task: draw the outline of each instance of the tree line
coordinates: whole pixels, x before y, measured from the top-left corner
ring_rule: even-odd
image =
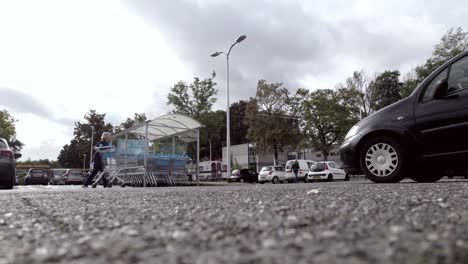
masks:
[[[403,75],[397,70],[387,70],[372,75],[365,70],[354,71],[343,83],[339,83],[333,88],[318,87],[312,90],[301,88],[291,91],[281,83],[270,83],[265,80],[258,80],[255,96],[248,99],[233,103],[230,107],[231,131],[231,145],[254,142],[258,149],[264,151],[273,151],[277,160],[279,152],[290,146],[296,150],[311,148],[321,152],[326,160],[334,145],[341,143],[346,133],[355,122],[397,101],[410,95],[417,85],[435,69],[450,59],[468,48],[468,32],[461,28],[449,29],[435,46],[432,55],[423,63]],[[213,71],[210,77],[202,79],[196,76],[190,84],[181,80],[171,87],[167,99],[167,104],[173,108],[173,112],[183,114],[193,118],[205,126],[200,131],[200,158],[208,159],[211,151],[212,159],[222,159],[222,147],[226,145],[226,111],[212,109],[217,100],[216,75]],[[145,113],[137,113],[120,124],[115,126],[105,120],[105,114],[90,110],[84,117],[84,122],[75,122],[73,138],[68,144],[64,145],[57,159],[61,167],[74,167],[79,168],[83,166],[83,155],[89,155],[91,140],[91,126],[95,127],[94,142],[98,142],[103,131],[117,132],[147,120]],[[13,136],[17,133],[14,128],[15,119],[5,110],[0,112],[0,137],[6,138],[19,151],[24,145]],[[188,155],[195,157],[196,145],[188,145]],[[90,161],[88,156],[85,161]]]

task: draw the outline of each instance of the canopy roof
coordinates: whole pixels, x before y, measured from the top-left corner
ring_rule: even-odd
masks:
[[[159,117],[153,120],[150,120],[120,132],[113,135],[113,139],[114,138],[127,134],[131,134],[146,138],[146,126],[148,123],[148,140],[150,141],[163,140],[161,139],[177,136],[182,140],[186,142],[190,142],[197,141],[197,137],[198,129],[203,126],[195,120],[189,117],[183,115],[175,114],[168,114]]]

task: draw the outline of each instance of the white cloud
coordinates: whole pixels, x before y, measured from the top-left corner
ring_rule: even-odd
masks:
[[[107,113],[112,121],[118,123],[127,117],[156,107],[160,111],[161,100],[155,100],[153,95],[157,94],[164,99],[170,86],[181,78],[189,78],[188,69],[180,60],[177,55],[161,37],[158,31],[147,26],[143,20],[131,14],[116,1],[34,1],[0,1],[0,34],[2,38],[0,45],[0,86],[26,94],[33,98],[50,112],[54,120],[82,120],[85,113],[91,109],[95,109],[101,113]],[[23,115],[25,111],[17,111],[26,107],[22,98],[8,98],[8,103],[0,103],[0,109],[6,108],[21,120],[17,127],[19,139],[26,144],[23,153],[25,157],[56,159],[61,147],[69,142],[72,136],[70,132],[73,123],[65,124],[66,134],[60,133],[61,127],[43,118],[43,113],[35,112],[37,116]]]

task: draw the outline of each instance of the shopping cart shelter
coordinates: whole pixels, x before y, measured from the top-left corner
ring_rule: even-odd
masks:
[[[112,142],[115,147],[115,153],[108,156],[108,167],[113,167],[112,171],[118,172],[118,178],[125,182],[127,185],[148,187],[153,186],[165,186],[190,185],[199,179],[198,174],[200,135],[199,130],[202,126],[199,122],[187,116],[176,114],[167,114],[140,124],[112,135]],[[187,169],[188,164],[196,164],[193,176]],[[194,157],[189,157],[189,148],[195,151]]]

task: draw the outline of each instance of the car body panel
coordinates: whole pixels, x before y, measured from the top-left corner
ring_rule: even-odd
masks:
[[[263,182],[272,182],[273,178],[276,177],[278,178],[279,182],[284,182],[286,178],[285,177],[285,171],[283,167],[279,166],[266,166],[264,167],[263,167],[258,176],[258,182],[262,183]],[[268,168],[268,170],[266,169],[264,168]]]
[[[402,142],[410,157],[414,158],[415,164],[426,166],[448,167],[453,166],[467,166],[463,161],[468,158],[468,91],[467,87],[440,98],[430,100],[425,103],[422,99],[424,93],[433,80],[438,80],[437,77],[446,71],[450,79],[452,75],[450,69],[454,62],[468,62],[468,51],[455,57],[437,69],[421,82],[410,96],[380,110],[365,118],[356,124],[357,128],[356,133],[345,140],[340,148],[340,156],[346,172],[352,174],[362,173],[360,166],[359,159],[361,148],[368,139],[376,135],[388,135],[396,138]],[[468,70],[466,70],[464,78],[468,80]]]
[[[315,163],[315,161],[311,160],[298,160],[299,166],[300,167],[298,173],[298,179],[302,181],[305,180],[305,176],[308,172],[311,165]],[[290,182],[294,180],[295,176],[294,173],[291,168],[292,165],[295,160],[290,160],[286,162],[285,171],[285,180]]]

